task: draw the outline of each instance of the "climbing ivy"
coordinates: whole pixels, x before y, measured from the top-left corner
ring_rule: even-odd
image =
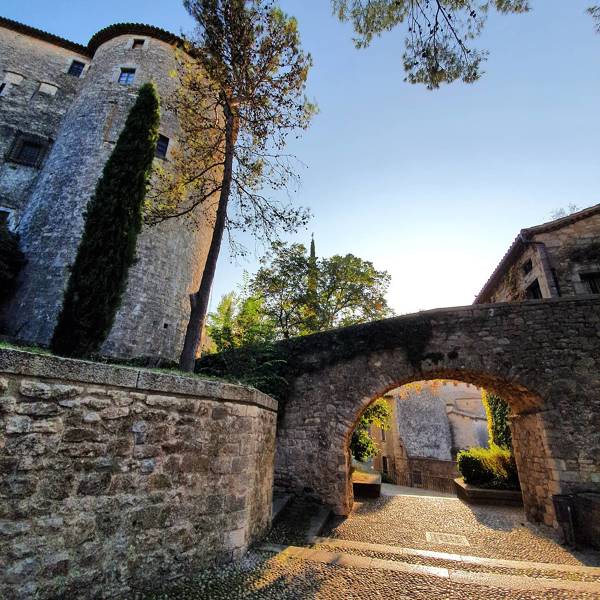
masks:
[[[50,347],[55,353],[67,356],[86,357],[97,351],[110,331],[126,285],[129,269],[134,261],[137,238],[142,226],[142,209],[156,148],[159,123],[159,100],[153,84],[146,84],[140,89],[137,100],[130,112],[123,130],[107,163],[86,211],[84,231],[71,273],[62,308]]]
[[[489,392],[484,391],[482,395],[482,401],[487,414],[488,432],[490,445],[494,445],[512,450],[512,438],[509,423],[510,406],[502,398]]]

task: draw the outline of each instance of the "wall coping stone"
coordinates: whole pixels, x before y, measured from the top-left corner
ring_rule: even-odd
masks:
[[[0,373],[5,373],[80,383],[97,384],[136,389],[141,391],[156,392],[189,396],[214,398],[227,402],[234,402],[252,405],[274,412],[278,411],[278,402],[269,396],[251,387],[192,376],[154,372],[150,370],[54,356],[7,348],[0,348]]]

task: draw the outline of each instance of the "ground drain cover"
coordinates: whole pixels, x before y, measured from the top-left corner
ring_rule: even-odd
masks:
[[[448,545],[455,545],[468,546],[470,545],[466,537],[461,535],[447,534],[444,533],[426,532],[426,538],[428,542],[437,544]]]

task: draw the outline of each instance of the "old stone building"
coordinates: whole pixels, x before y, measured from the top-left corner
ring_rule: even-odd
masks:
[[[488,441],[486,413],[481,400],[482,390],[476,386],[457,381],[438,380],[419,382],[393,390],[385,396],[392,412],[391,429],[385,432],[374,426],[370,429],[381,451],[373,460],[373,468],[385,475],[395,484],[453,491],[452,479],[457,476],[455,457],[459,450],[475,446],[486,446]]]
[[[62,304],[70,266],[74,261],[84,225],[84,211],[142,84],[153,80],[161,98],[173,93],[176,80],[171,76],[180,39],[167,31],[141,24],[115,24],[95,34],[86,47],[10,20],[0,17],[0,216],[18,235],[27,260],[15,296],[3,310],[4,333],[29,344],[48,345]],[[130,270],[127,288],[111,331],[101,351],[108,356],[125,358],[150,356],[175,360],[181,347],[189,312],[188,294],[198,286],[210,240],[211,226],[177,221],[145,229],[138,238],[137,261]],[[156,160],[167,165],[180,127],[173,115],[163,110]]]
[[[521,231],[475,300],[477,304],[591,294],[600,294],[600,203],[562,218]]]

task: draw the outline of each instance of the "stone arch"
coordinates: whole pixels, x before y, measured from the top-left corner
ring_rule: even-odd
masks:
[[[276,463],[276,486],[320,500],[332,507],[337,514],[347,514],[351,507],[348,443],[353,428],[366,405],[387,391],[413,381],[442,378],[472,383],[503,395],[511,407],[513,436],[528,519],[555,525],[552,495],[576,491],[600,491],[600,302],[582,299],[494,305],[435,311],[302,338],[294,353],[296,374],[279,424]],[[428,333],[420,340],[414,341],[415,324]],[[389,336],[390,342],[380,339],[381,334]]]

